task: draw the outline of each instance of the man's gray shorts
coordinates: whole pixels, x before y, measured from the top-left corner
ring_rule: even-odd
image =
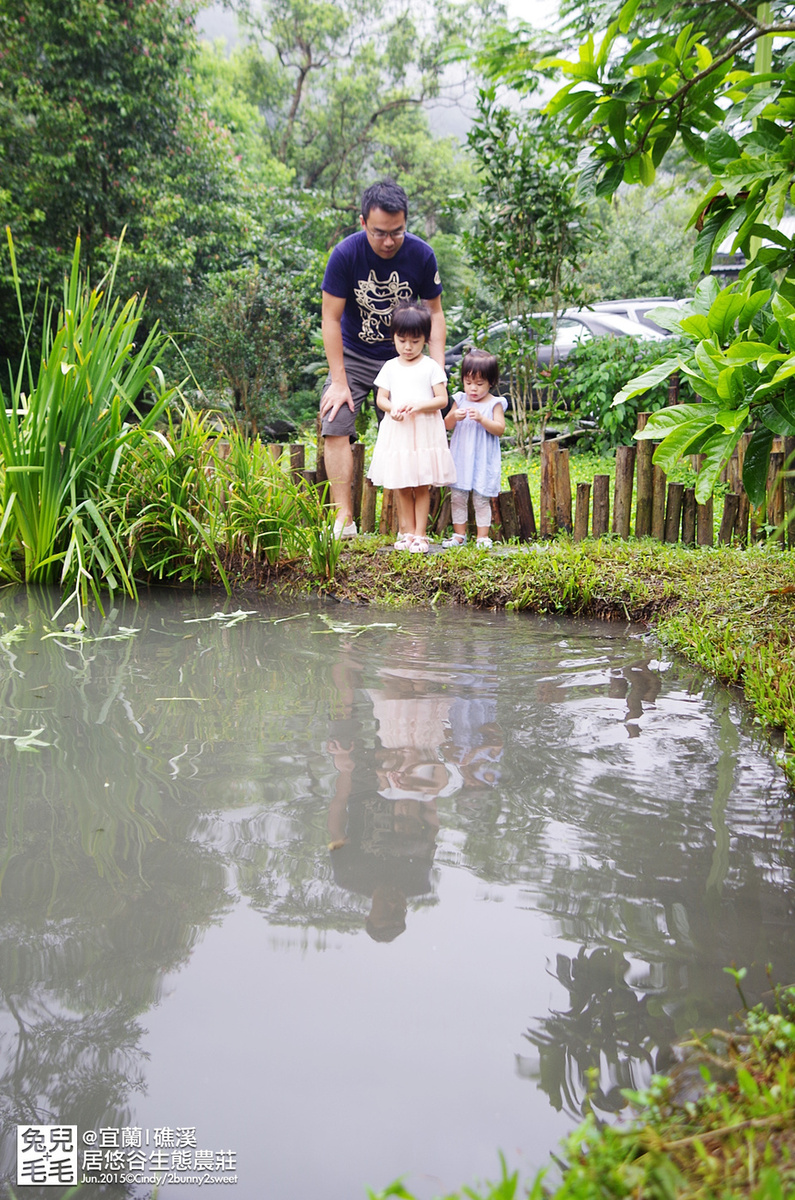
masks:
[[[355,421],[365,399],[372,392],[375,378],[387,360],[377,360],[343,347],[343,359],[348,383],[354,404],[353,413],[346,404],[340,408],[331,422],[326,415],[322,420],[322,435],[327,436],[348,436],[352,440],[356,440]],[[323,395],[331,382],[330,374],[324,384]],[[377,410],[379,418],[382,414]]]

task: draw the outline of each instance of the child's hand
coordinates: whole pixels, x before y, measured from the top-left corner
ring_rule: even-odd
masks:
[[[479,410],[472,408],[466,409],[466,414],[467,418],[475,421],[482,424],[483,418],[483,414]]]
[[[453,410],[453,415],[456,422],[468,419],[467,418],[467,414],[468,410],[464,408],[457,407]]]
[[[393,419],[400,421],[411,414],[411,406],[407,404],[405,404],[392,408],[391,413]]]

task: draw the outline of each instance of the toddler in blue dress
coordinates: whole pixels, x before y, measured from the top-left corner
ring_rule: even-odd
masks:
[[[456,480],[451,492],[453,535],[441,543],[445,548],[460,547],[466,542],[468,493],[473,492],[478,548],[488,548],[493,544],[489,535],[491,523],[491,497],[499,495],[501,478],[500,438],[505,430],[506,399],[492,394],[499,381],[499,364],[495,356],[478,349],[467,352],[462,361],[461,368],[463,391],[455,393],[452,406],[444,422],[446,429],[452,430],[451,449],[456,471]]]

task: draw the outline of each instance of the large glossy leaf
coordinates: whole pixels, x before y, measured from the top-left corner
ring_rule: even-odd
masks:
[[[704,456],[700,467],[695,490],[696,501],[700,504],[705,504],[711,495],[724,467],[728,462],[741,436],[744,425],[732,431],[718,434],[701,446],[700,453]]]
[[[795,436],[795,403],[787,404],[784,398],[777,397],[757,411],[758,415],[768,429],[781,436]]]
[[[644,373],[631,379],[615,396],[612,403],[614,407],[633,397],[641,394],[666,378],[682,365],[679,355],[660,361]]]
[[[770,455],[774,435],[772,431],[766,427],[760,427],[754,433],[746,450],[743,467],[743,485],[751,503],[755,506],[761,505],[765,497]]]
[[[660,409],[651,414],[645,428],[635,434],[635,440],[660,440],[668,436],[682,425],[700,421],[703,427],[713,424],[719,410],[714,405],[700,404],[681,404]]]
[[[668,434],[654,453],[653,462],[667,472],[671,471],[686,453],[698,453],[707,439],[713,436],[726,436],[723,430],[712,421],[708,413],[704,416],[682,423]]]

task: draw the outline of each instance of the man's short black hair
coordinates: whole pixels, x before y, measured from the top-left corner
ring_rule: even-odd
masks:
[[[388,178],[373,184],[365,190],[362,197],[361,210],[362,215],[366,221],[372,209],[379,208],[388,213],[397,213],[402,212],[408,220],[408,198],[406,192],[393,180]]]
[[[432,322],[430,310],[422,303],[411,303],[405,302],[398,305],[392,314],[391,325],[391,332],[393,339],[396,334],[411,336],[423,336],[425,343],[429,340]]]

